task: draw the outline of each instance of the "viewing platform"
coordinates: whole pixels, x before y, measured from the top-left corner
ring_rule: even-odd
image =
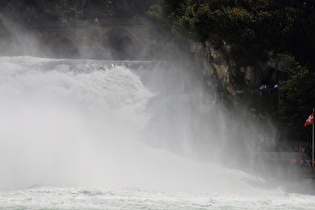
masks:
[[[291,161],[295,159],[301,160],[305,160],[310,157],[309,156],[301,152],[260,152],[256,154],[257,161],[258,160],[262,160],[265,165],[269,167],[266,168],[276,174],[274,175],[279,177],[283,176],[301,180],[302,179],[315,179],[315,167],[313,166],[309,166],[304,163],[300,164],[292,164]]]
[[[308,156],[304,153],[300,152],[260,152],[256,154],[257,158],[270,161],[283,161],[288,162],[290,163],[293,159],[297,158],[298,159],[303,159],[301,160],[307,159]]]

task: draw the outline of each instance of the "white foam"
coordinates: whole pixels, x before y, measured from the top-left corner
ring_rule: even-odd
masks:
[[[171,152],[175,151],[181,154],[190,154],[191,148],[198,144],[209,154],[214,149],[207,151],[209,143],[226,141],[224,120],[219,113],[212,112],[210,104],[204,103],[194,85],[193,91],[186,91],[187,87],[180,85],[181,81],[187,82],[187,78],[179,74],[174,75],[169,69],[165,76],[153,77],[154,82],[149,81],[145,87],[140,77],[127,67],[121,66],[110,67],[100,64],[92,66],[93,61],[80,61],[80,70],[77,70],[76,61],[43,59],[31,57],[0,58],[0,117],[0,189],[17,189],[37,185],[101,187],[137,187],[153,189],[199,189],[217,192],[229,192],[252,191],[252,183],[259,184],[264,181],[241,171],[232,171],[213,163],[200,163],[195,160],[182,157]],[[160,149],[154,148],[148,145],[155,145]],[[153,71],[152,75],[162,74]],[[199,140],[207,140],[208,144]],[[165,85],[170,87],[165,89]],[[216,152],[220,152],[218,147]]]

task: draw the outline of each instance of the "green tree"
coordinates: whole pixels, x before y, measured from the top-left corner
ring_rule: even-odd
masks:
[[[57,0],[55,3],[53,13],[60,19],[64,18],[71,19],[79,19],[82,15],[80,12],[81,4],[79,4],[83,2],[81,2],[73,0]]]
[[[300,137],[304,140],[307,140],[307,134],[304,129],[303,125],[308,116],[312,111],[315,105],[315,73],[310,71],[305,67],[298,63],[293,56],[285,55],[281,55],[283,66],[283,70],[287,75],[287,79],[280,82],[280,90],[284,93],[284,98],[279,110],[279,115],[278,119],[280,124],[281,124],[288,129],[290,136],[296,139]]]

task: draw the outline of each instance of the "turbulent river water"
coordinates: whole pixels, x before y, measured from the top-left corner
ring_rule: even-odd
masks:
[[[241,170],[225,167],[218,161],[214,161],[222,148],[236,135],[251,138],[251,132],[246,134],[236,125],[231,128],[231,122],[217,105],[205,99],[203,88],[184,71],[161,64],[146,62],[119,62],[84,60],[59,60],[30,57],[0,57],[0,209],[315,209],[315,197],[310,189],[306,192],[299,189],[309,186],[306,180],[298,183],[290,189],[278,182],[270,182]]]

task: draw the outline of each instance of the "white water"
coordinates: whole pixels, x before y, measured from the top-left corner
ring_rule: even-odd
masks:
[[[181,73],[171,69],[139,69],[135,71],[123,66],[112,66],[109,62],[91,61],[53,60],[30,57],[1,57],[0,62],[0,190],[0,209],[12,209],[16,208],[29,209],[167,209],[282,209],[311,209],[315,204],[314,196],[287,193],[286,189],[277,184],[273,186],[260,178],[238,170],[227,169],[211,160],[201,164],[197,159],[215,158],[220,148],[211,148],[211,145],[224,145],[232,135],[226,133],[226,124],[229,123],[216,107],[204,99],[198,85]],[[235,124],[228,132],[241,132]],[[251,137],[251,132],[242,135]]]

